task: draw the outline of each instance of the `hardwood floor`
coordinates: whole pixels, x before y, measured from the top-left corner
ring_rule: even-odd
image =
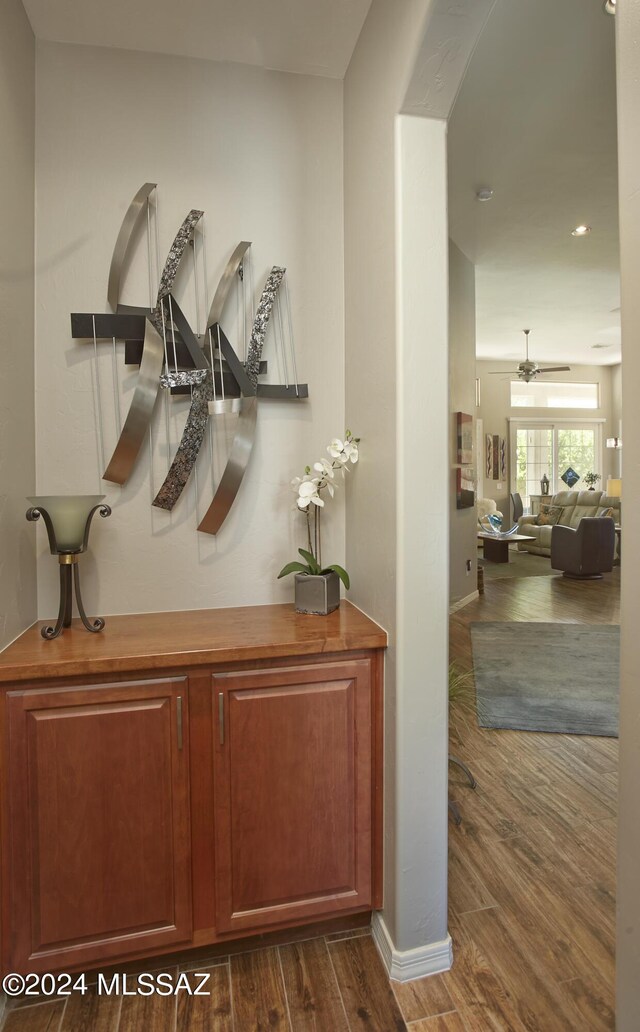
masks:
[[[469,764],[479,783],[473,792],[455,767],[450,768],[450,794],[459,806],[463,820],[459,828],[450,824],[450,929],[454,943],[454,967],[443,978],[464,1029],[563,1032],[614,1029],[614,984],[617,739],[478,729],[472,714],[452,714],[450,733],[452,752]],[[492,620],[594,624],[619,622],[619,568],[601,581],[579,582],[556,576],[495,580],[485,577],[485,595],[450,617],[451,658],[464,667],[472,665],[469,626],[473,621]],[[580,656],[573,659],[579,671]]]
[[[473,792],[458,769],[451,766],[450,793],[463,814],[460,828],[450,823],[450,929],[454,943],[454,967],[450,972],[403,985],[389,982],[367,928],[195,962],[176,968],[155,960],[154,967],[177,975],[182,971],[207,971],[211,996],[145,997],[76,996],[29,1006],[14,1005],[6,1014],[1,1032],[233,1032],[341,1032],[345,1030],[434,1032],[572,1032],[613,1029],[615,855],[617,742],[613,739],[477,729],[473,713],[457,712],[451,720],[451,750],[470,765],[479,783]],[[600,582],[574,582],[555,577],[485,580],[485,595],[450,617],[451,658],[471,667],[469,623],[480,620],[507,620],[612,623],[619,620],[619,569]]]

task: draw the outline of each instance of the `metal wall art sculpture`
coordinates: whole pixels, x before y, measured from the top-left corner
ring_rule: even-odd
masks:
[[[221,416],[237,415],[233,441],[212,501],[197,529],[208,534],[218,533],[235,499],[248,466],[255,436],[258,400],[265,398],[301,400],[308,397],[308,385],[298,383],[288,293],[285,300],[289,342],[286,348],[281,290],[286,288],[285,269],[275,265],[268,276],[256,310],[244,361],[239,356],[222,329],[221,320],[234,284],[245,286],[245,271],[251,242],[243,241],[234,250],[219,281],[203,332],[193,331],[174,294],[176,277],[186,254],[192,249],[197,308],[198,290],[194,235],[205,213],[196,209],[189,212],[176,234],[159,277],[154,307],[129,307],[120,302],[122,283],[135,236],[146,216],[150,291],[152,297],[151,218],[154,214],[156,264],[158,260],[157,210],[152,207],[158,185],[148,182],[138,190],[125,215],[116,240],[108,277],[107,297],[112,313],[71,314],[72,338],[93,341],[96,360],[98,340],[109,339],[113,344],[113,359],[116,363],[116,340],[125,341],[125,365],[139,364],[139,373],[130,407],[123,424],[119,420],[119,391],[114,388],[119,436],[102,478],[123,486],[131,475],[151,425],[154,410],[160,391],[190,395],[190,407],[182,436],[166,476],[152,504],[169,512],[175,507],[195,467],[208,428]],[[285,384],[260,384],[259,375],[267,370],[262,355],[267,329],[276,309],[278,317]],[[99,425],[102,429],[101,397],[98,384]],[[293,383],[288,382],[291,367]]]

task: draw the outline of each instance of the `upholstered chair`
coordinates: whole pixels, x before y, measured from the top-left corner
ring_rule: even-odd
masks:
[[[513,522],[516,524],[523,515],[523,502],[520,494],[516,492],[517,493],[511,493],[511,498],[513,509]]]
[[[583,517],[575,528],[558,524],[552,527],[551,540],[551,568],[562,571],[565,577],[581,579],[600,579],[604,572],[610,572],[613,567],[615,544],[615,526],[614,519],[607,517]]]
[[[497,505],[494,499],[478,498],[476,503],[478,520],[487,515],[494,515],[502,517],[502,512],[497,509]]]

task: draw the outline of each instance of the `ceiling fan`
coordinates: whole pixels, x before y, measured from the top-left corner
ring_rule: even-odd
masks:
[[[553,372],[570,371],[570,366],[541,367],[535,362],[530,360],[528,349],[530,329],[525,329],[524,331],[526,342],[526,359],[518,365],[517,369],[512,372],[521,380],[528,383],[540,374]],[[504,375],[504,371],[492,373],[489,375]]]

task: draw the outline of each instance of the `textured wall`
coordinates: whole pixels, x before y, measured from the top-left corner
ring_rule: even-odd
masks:
[[[475,271],[473,265],[450,239],[449,244],[449,329],[450,447],[451,466],[456,463],[457,439],[455,413],[459,411],[474,416],[474,455],[475,446]],[[457,510],[456,505],[456,470],[451,468],[450,476],[449,601],[454,604],[477,590],[476,576],[477,532],[475,508]],[[466,560],[471,559],[472,571],[467,573]]]
[[[0,379],[0,649],[8,643],[36,619],[35,530],[25,522],[26,496],[33,493],[35,485],[33,311],[34,299],[34,278],[33,255],[35,50],[33,35],[20,0],[0,0],[0,67],[0,239],[3,245],[0,260],[0,308],[2,315],[0,347],[3,363]]]
[[[640,271],[640,125],[640,0],[624,0],[616,14],[618,120],[619,146],[619,195],[621,258],[621,316],[623,357],[622,402],[624,417],[623,458],[622,472],[624,488],[624,546],[622,555],[621,680],[620,715],[620,778],[618,860],[617,997],[616,1027],[619,1032],[636,1032],[640,1010],[640,896],[638,889],[640,865],[640,823],[637,818],[640,775],[640,695],[638,691],[638,672],[640,668],[640,637],[638,633],[638,584],[640,572],[640,471],[637,457],[640,444],[640,409],[637,398],[640,375],[640,294],[638,287]]]
[[[321,455],[329,439],[344,430],[342,147],[342,83],[332,80],[268,72],[243,66],[79,46],[39,44],[37,54],[37,259],[39,270],[36,299],[37,407],[37,467],[39,492],[105,490],[114,516],[93,526],[90,554],[83,561],[87,610],[108,613],[262,604],[292,599],[293,582],[275,580],[277,572],[304,540],[301,518],[293,513],[289,479]],[[92,398],[92,346],[70,340],[70,311],[106,311],[106,278],[115,237],[128,202],[144,180],[159,183],[160,250],[162,257],[189,208],[205,209],[209,301],[227,258],[240,239],[252,240],[256,294],[273,263],[288,266],[300,379],[310,384],[309,403],[264,402],[259,405],[257,444],[237,503],[217,539],[196,532],[194,485],[190,483],[172,515],[151,507],[150,465],[146,448],[129,483],[123,489],[99,482]],[[326,520],[325,560],[344,562],[344,502],[337,501]],[[147,304],[146,241],[143,235],[141,253],[132,263],[123,302]],[[115,442],[109,345],[103,345],[100,362],[108,456]],[[49,558],[41,554],[39,569],[39,610],[42,617],[55,611],[55,571]],[[167,467],[162,407],[155,411],[153,488],[158,489]],[[199,463],[199,517],[210,501],[207,454]],[[176,287],[188,317],[195,319],[193,283],[184,276]],[[176,446],[189,404],[172,402],[171,441]],[[235,304],[232,298],[222,321],[234,342]],[[264,352],[273,382],[279,380],[272,340]],[[125,411],[136,379],[132,372],[125,377],[122,404]]]

